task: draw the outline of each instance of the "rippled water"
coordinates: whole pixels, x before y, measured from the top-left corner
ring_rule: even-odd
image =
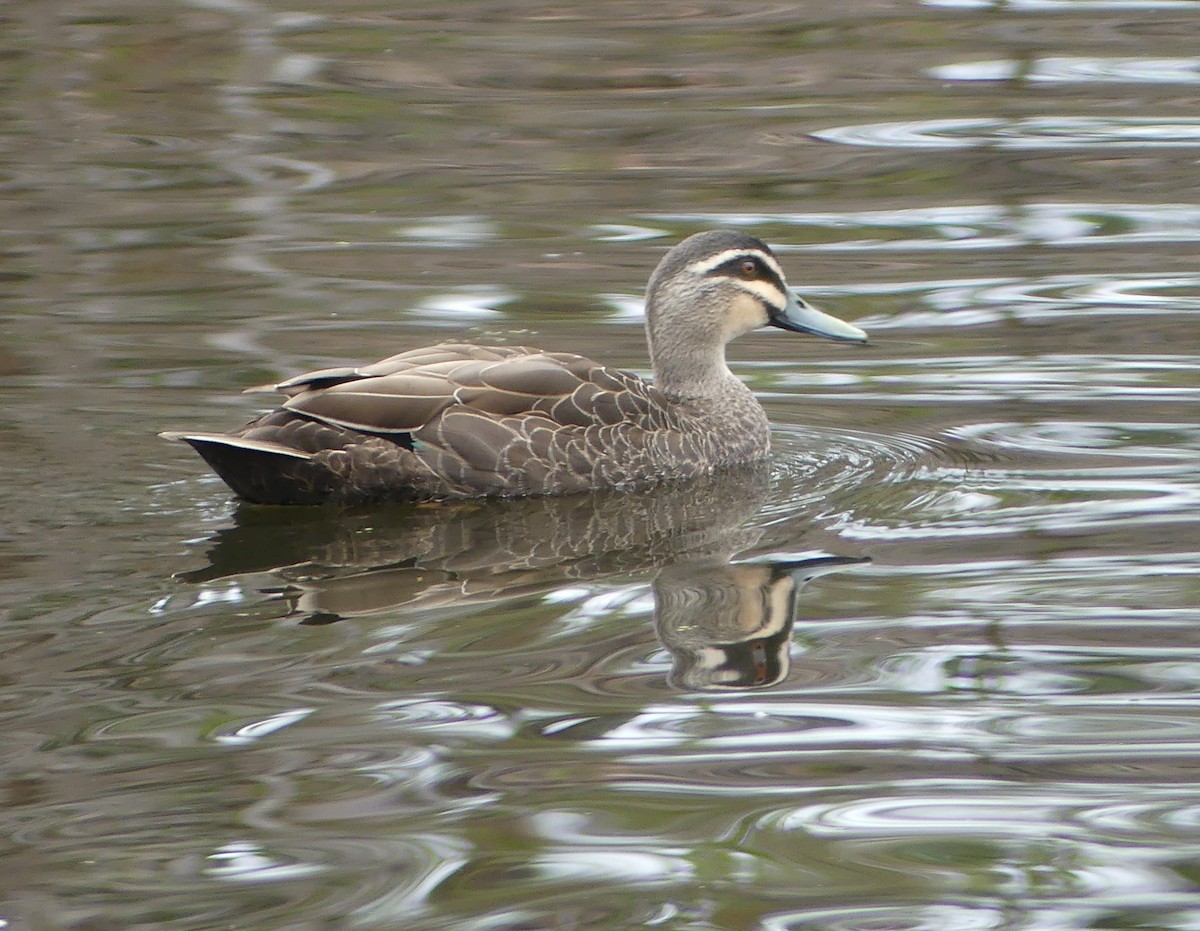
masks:
[[[1200,925],[1200,328],[1196,0],[929,0],[923,3],[511,3],[315,3],[287,10],[252,4],[50,0],[0,10],[0,375],[0,495],[1,923],[10,928],[334,928],[1191,929]],[[196,458],[155,438],[157,430],[234,428],[263,403],[242,387],[454,337],[581,350],[644,373],[640,289],[662,251],[688,232],[740,225],[771,241],[798,290],[872,333],[864,348],[763,331],[737,341],[729,354],[776,424],[772,465],[713,482],[567,499],[339,510],[238,507]]]

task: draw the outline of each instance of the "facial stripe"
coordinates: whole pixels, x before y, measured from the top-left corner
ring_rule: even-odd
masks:
[[[735,248],[722,251],[691,263],[687,267],[687,271],[697,275],[705,275],[728,263],[747,258],[755,259],[761,262],[782,281],[786,280],[782,270],[772,256],[760,250],[743,248]]]
[[[768,306],[781,310],[787,305],[787,296],[775,283],[764,280],[758,279],[756,280],[736,280],[739,287],[751,293],[762,302]]]

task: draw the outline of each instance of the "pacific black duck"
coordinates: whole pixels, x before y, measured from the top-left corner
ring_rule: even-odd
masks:
[[[669,251],[649,278],[646,301],[647,340],[655,377],[653,383],[573,353],[451,343],[405,352],[367,366],[324,369],[294,377],[271,387],[289,397],[280,407],[230,434],[171,432],[161,435],[191,444],[239,497],[257,503],[298,504],[558,494],[692,477],[763,459],[769,451],[769,424],[761,405],[726,365],[725,344],[764,324],[839,340],[865,341],[866,333],[792,296],[776,257],[762,241],[738,230],[715,230],[691,236]]]

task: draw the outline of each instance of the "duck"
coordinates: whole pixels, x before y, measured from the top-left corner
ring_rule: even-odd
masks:
[[[263,387],[286,396],[281,405],[230,433],[167,431],[160,436],[190,444],[241,500],[258,504],[341,504],[570,494],[608,488],[631,488],[710,475],[767,459],[770,449],[770,421],[752,392],[727,366],[726,344],[763,325],[858,344],[868,340],[865,332],[793,295],[777,257],[764,242],[743,230],[719,229],[693,234],[670,249],[651,273],[646,291],[645,330],[653,378],[649,380],[572,352],[449,342],[402,352],[372,364],[321,369]]]

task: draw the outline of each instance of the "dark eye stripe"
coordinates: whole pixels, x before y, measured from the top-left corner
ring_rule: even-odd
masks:
[[[757,257],[751,254],[744,254],[732,258],[708,272],[707,277],[725,277],[742,278],[741,267],[743,263],[749,259],[755,263],[758,278],[775,285],[782,291],[784,287],[783,283],[777,274]]]

